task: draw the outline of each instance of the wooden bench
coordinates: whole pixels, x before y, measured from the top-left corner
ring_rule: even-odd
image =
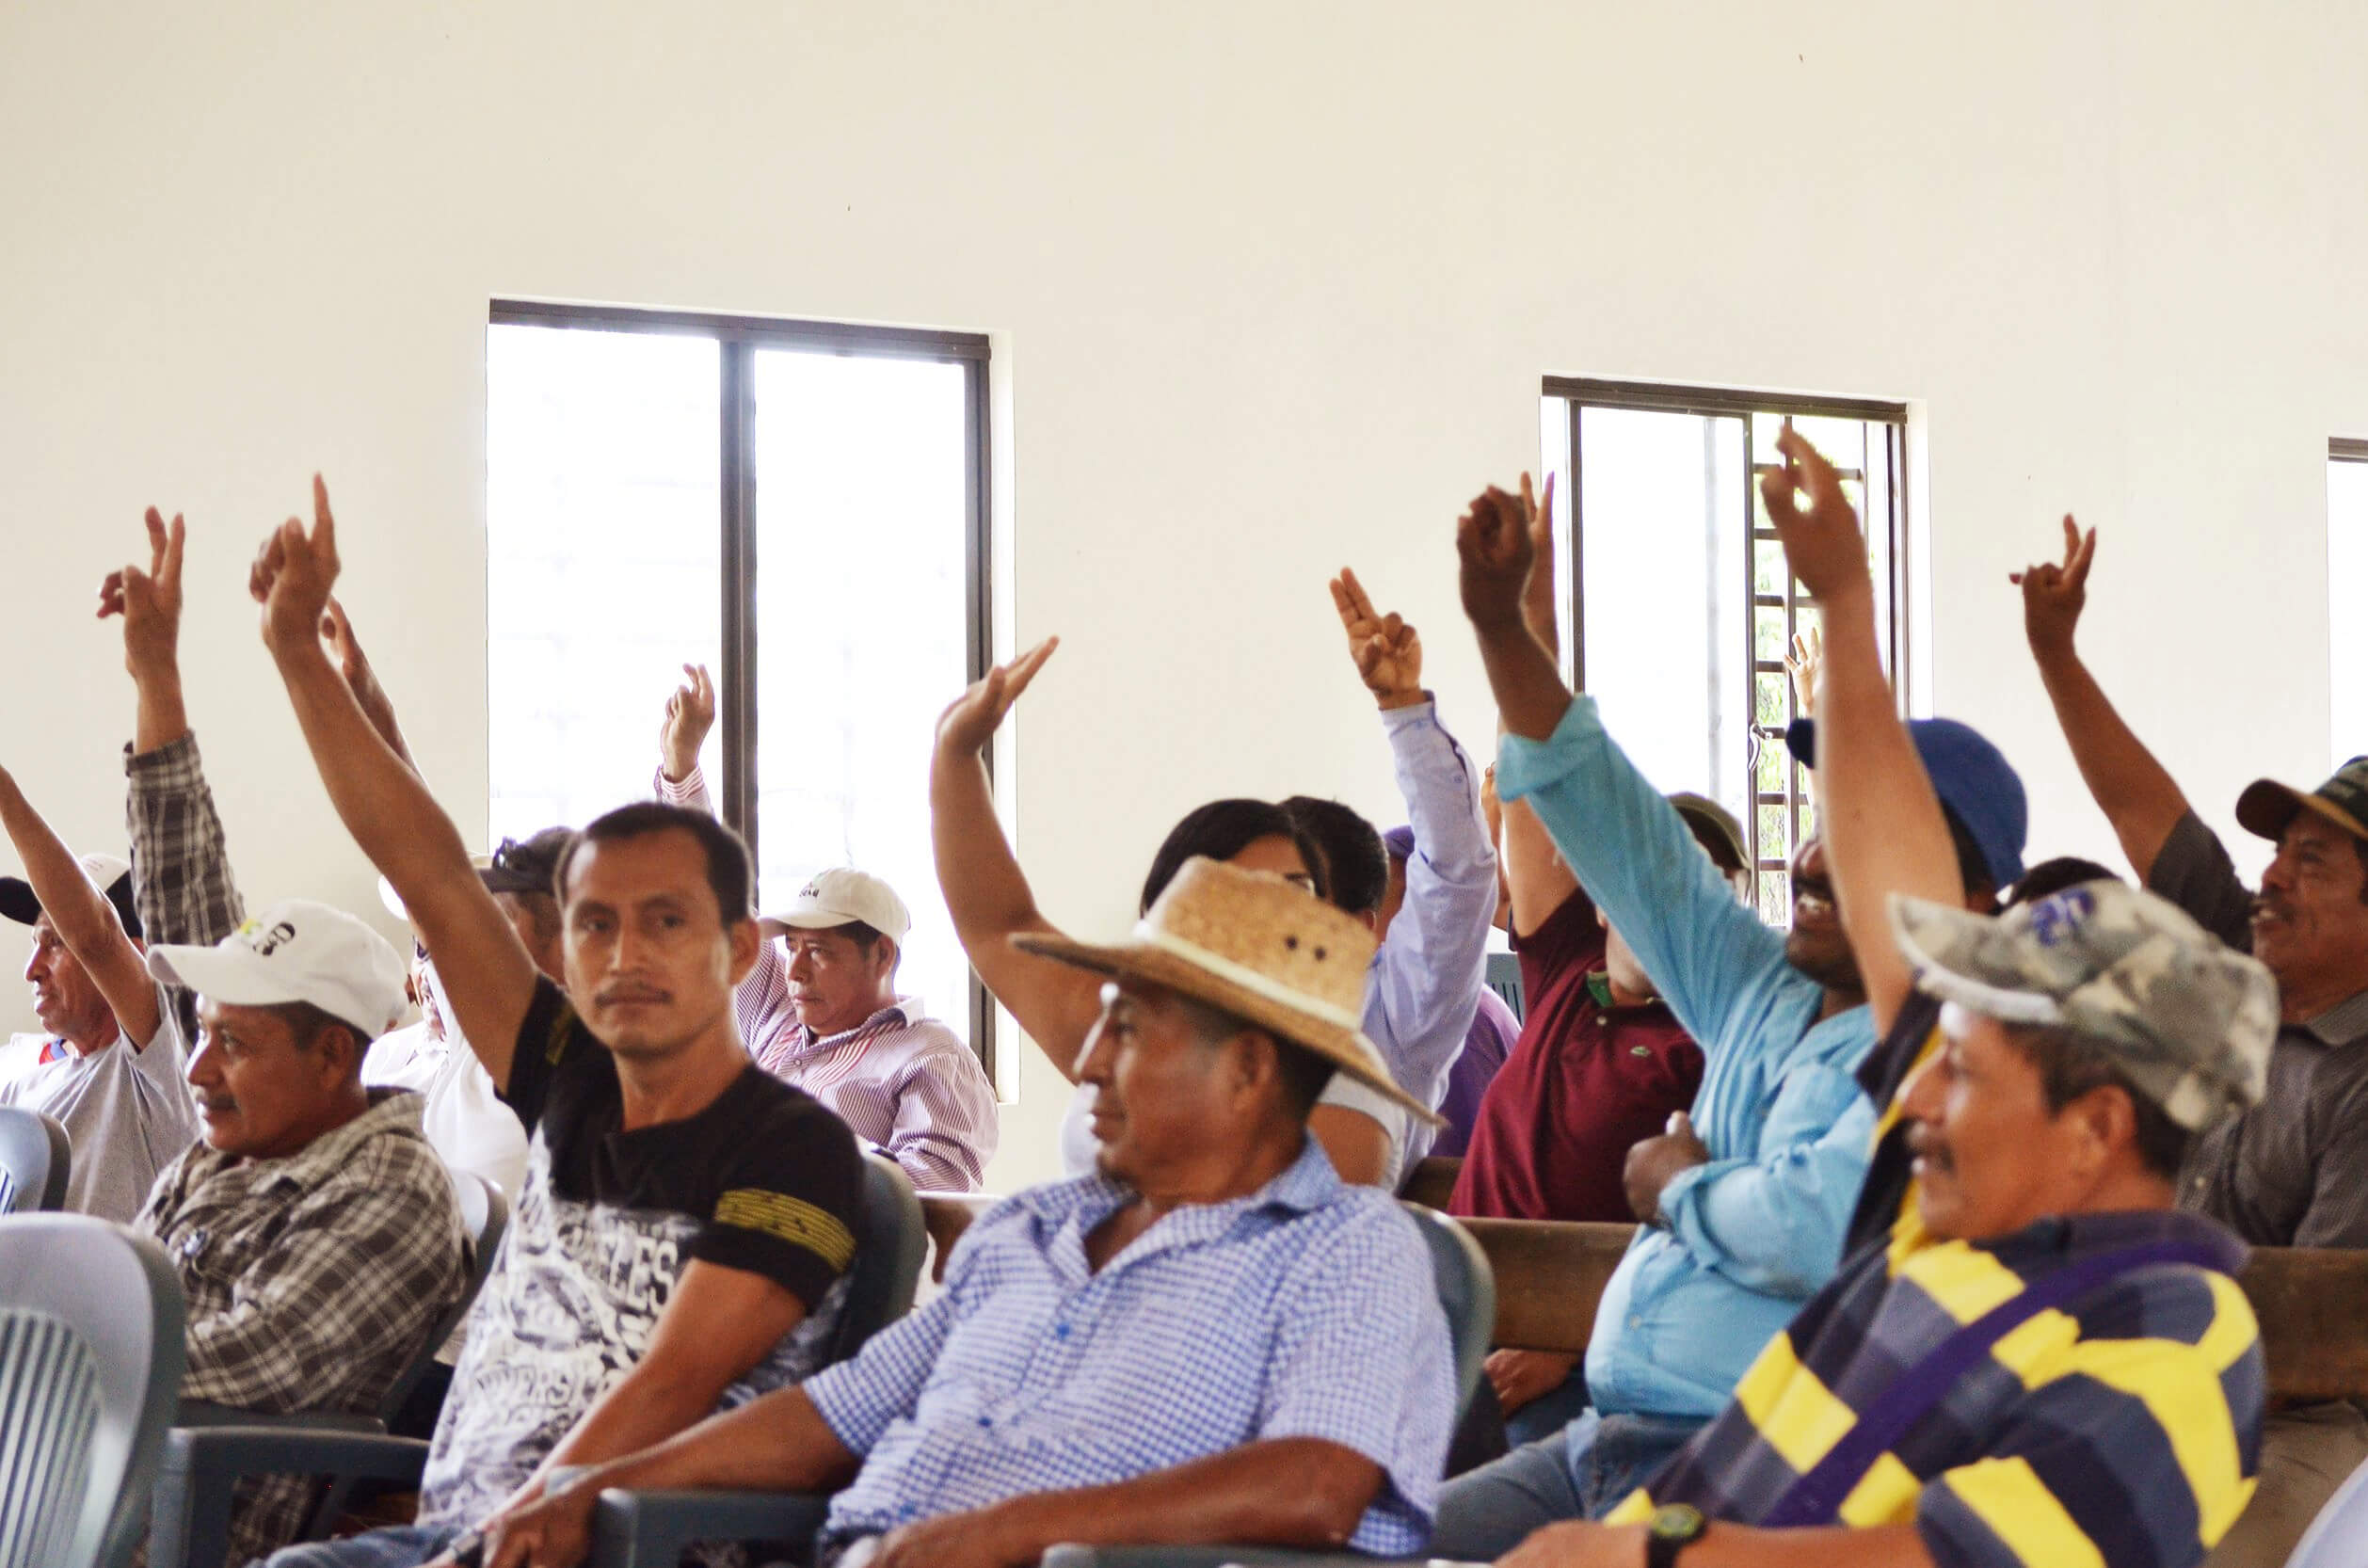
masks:
[[[2261,1322],[2271,1396],[2296,1400],[2368,1397],[2368,1251],[2256,1249],[2241,1282]],[[1601,1295],[1635,1233],[1632,1225],[1478,1219],[1462,1220],[1489,1259],[1495,1278],[1497,1310],[1493,1345],[1583,1354]],[[938,1276],[954,1240],[997,1198],[979,1194],[927,1193],[921,1198],[924,1219],[936,1249]],[[1444,1200],[1439,1167],[1451,1187],[1454,1161],[1425,1160],[1409,1184],[1408,1196],[1418,1203],[1430,1192]]]

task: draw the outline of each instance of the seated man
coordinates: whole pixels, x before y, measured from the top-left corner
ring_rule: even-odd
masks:
[[[204,1133],[161,1176],[135,1224],[162,1243],[186,1295],[184,1398],[270,1413],[311,1411],[370,1415],[467,1288],[469,1245],[448,1177],[420,1131],[418,1096],[363,1087],[359,1069],[368,1041],[391,1023],[402,1005],[403,965],[390,944],[353,916],[304,900],[277,904],[216,947],[156,946],[146,960],[157,979],[197,993],[201,1032],[186,1071]],[[233,1496],[228,1563],[234,1568],[294,1539],[312,1496],[310,1477],[279,1475],[240,1480]]]
[[[1378,1053],[1354,1027],[1373,940],[1359,923],[1273,877],[1195,857],[1170,885],[1127,943],[1103,948],[1032,934],[1023,947],[1111,977],[1081,1071],[1096,1087],[1099,1173],[1014,1195],[979,1217],[952,1253],[944,1294],[878,1335],[853,1359],[648,1452],[600,1467],[502,1522],[486,1561],[562,1568],[583,1558],[590,1512],[602,1487],[840,1488],[818,1544],[824,1562],[1031,1564],[1052,1544],[1261,1543],[1410,1555],[1424,1545],[1454,1404],[1448,1339],[1422,1239],[1387,1194],[1341,1183],[1304,1125],[1325,1081],[1337,1069],[1403,1102]]]
[[[316,632],[337,573],[334,520],[316,478],[312,532],[291,520],[265,544],[250,582],[265,607],[264,632],[319,771],[344,824],[393,887],[433,953],[454,1021],[533,1139],[528,1172],[499,1265],[477,1303],[426,1465],[417,1523],[283,1554],[293,1563],[419,1564],[562,1465],[596,1463],[660,1442],[714,1412],[801,1378],[819,1365],[837,1321],[860,1211],[861,1157],[845,1127],[809,1097],[755,1068],[733,1023],[731,990],[753,965],[760,939],[750,908],[746,846],[709,816],[652,803],[625,807],[589,824],[557,866],[567,987],[544,976],[425,787],[371,724]]]
[[[889,1155],[920,1190],[976,1192],[997,1146],[1000,1122],[996,1094],[977,1057],[949,1027],[925,1014],[920,998],[899,995],[894,980],[912,919],[904,904],[885,880],[843,867],[817,873],[784,912],[760,920],[767,940],[756,967],[734,995],[742,1032],[759,1066],[814,1096],[842,1118],[858,1138]],[[706,811],[712,806],[696,759],[715,710],[707,670],[695,664],[668,705],[656,788],[660,799]]]
[[[2276,985],[2261,964],[2229,950],[2160,897],[2108,883],[2085,885],[1995,918],[1911,899],[1894,904],[1896,940],[1924,993],[1943,1000],[1944,1054],[1904,1092],[1919,1169],[1915,1233],[1861,1252],[1759,1356],[1726,1411],[1604,1522],[1550,1526],[1507,1560],[1523,1564],[1846,1563],[2194,1568],[2243,1510],[2252,1491],[2265,1374],[2253,1315],[2235,1279],[2245,1248],[2215,1223],[2174,1207],[2179,1164],[2198,1128],[2261,1096],[2277,1015]]]
[[[1544,1502],[1569,1495],[1591,1515],[1613,1504],[1726,1404],[1752,1357],[1832,1274],[1867,1162],[1873,1110],[1853,1075],[1874,1042],[1856,951],[1837,917],[1821,841],[1803,842],[1791,860],[1792,929],[1779,933],[1743,906],[1674,809],[1606,732],[1593,700],[1571,693],[1525,618],[1524,600],[1544,524],[1525,483],[1520,497],[1491,488],[1460,523],[1461,589],[1507,733],[1500,749],[1499,786],[1508,803],[1526,799],[1561,856],[1704,1053],[1705,1070],[1689,1119],[1630,1150],[1623,1176],[1640,1229],[1603,1294],[1584,1368],[1593,1408],[1564,1431],[1458,1480],[1442,1500],[1439,1547],[1449,1556],[1480,1556],[1551,1518]],[[1960,724],[1928,730],[1939,789],[1965,826],[1961,898],[1978,902],[2020,874],[2024,822],[2022,785],[1994,748]]]
[[[0,879],[0,915],[33,927],[33,951],[24,969],[41,1029],[21,1071],[0,1083],[0,1103],[41,1112],[64,1126],[72,1149],[65,1208],[124,1224],[138,1212],[157,1176],[196,1137],[196,1120],[183,1075],[184,1056],[170,1000],[149,973],[137,943],[138,925],[127,863],[99,854],[75,857],[24,797],[11,775],[0,768],[0,818],[29,877]]]

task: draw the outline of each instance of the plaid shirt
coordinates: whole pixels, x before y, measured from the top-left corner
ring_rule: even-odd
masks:
[[[419,1129],[420,1097],[407,1091],[375,1090],[367,1112],[283,1160],[240,1160],[197,1143],[161,1176],[136,1225],[162,1243],[186,1295],[186,1368],[182,1396],[269,1414],[307,1411],[373,1414],[437,1322],[459,1300],[468,1277],[469,1245],[449,1178]],[[235,1492],[228,1563],[240,1564],[289,1544],[297,1534],[313,1488],[308,1476],[242,1479]]]
[[[1311,1139],[1295,1163],[1256,1192],[1226,1203],[1177,1207],[1096,1272],[1086,1260],[1086,1238],[1134,1194],[1100,1176],[1041,1187],[1004,1200],[974,1222],[950,1256],[945,1292],[803,1384],[824,1421],[864,1464],[855,1482],[834,1498],[823,1537],[832,1544],[1028,1493],[1110,1485],[1258,1441],[1314,1436],[1370,1458],[1386,1476],[1348,1545],[1381,1555],[1416,1554],[1428,1541],[1455,1402],[1449,1339],[1423,1240],[1391,1197],[1372,1188],[1344,1186]]]
[[[245,919],[244,905],[232,877],[224,837],[192,732],[146,754],[136,754],[126,744],[127,812],[136,905],[147,944],[214,945],[234,933]],[[169,988],[186,1040],[197,1039],[194,995],[179,988]]]

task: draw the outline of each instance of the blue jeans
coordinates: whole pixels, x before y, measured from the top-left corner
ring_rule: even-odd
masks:
[[[1591,1409],[1573,1420],[1563,1432],[1525,1445],[1501,1459],[1446,1483],[1440,1497],[1429,1555],[1466,1561],[1491,1561],[1509,1552],[1541,1527],[1568,1520],[1601,1516],[1658,1470],[1706,1422],[1697,1419],[1632,1415],[1603,1416]]]
[[[404,1526],[377,1529],[343,1540],[303,1544],[284,1548],[265,1560],[264,1568],[415,1568],[438,1556],[464,1531],[458,1527],[433,1528]]]
[[[1568,1425],[1589,1408],[1590,1397],[1583,1367],[1575,1367],[1570,1375],[1560,1384],[1503,1418],[1503,1427],[1508,1445],[1514,1449],[1540,1439],[1560,1434]]]

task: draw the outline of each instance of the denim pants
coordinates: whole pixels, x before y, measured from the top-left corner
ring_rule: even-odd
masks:
[[[1508,1444],[1514,1449],[1544,1438],[1560,1435],[1567,1426],[1590,1407],[1590,1396],[1583,1367],[1576,1367],[1562,1383],[1504,1417],[1503,1426]]]
[[[440,1555],[463,1531],[457,1527],[430,1528],[404,1526],[376,1529],[342,1540],[302,1544],[284,1548],[266,1560],[263,1568],[416,1568]]]
[[[1561,1432],[1525,1445],[1500,1460],[1449,1481],[1441,1492],[1430,1555],[1467,1561],[1489,1561],[1505,1555],[1538,1528],[1562,1521],[1601,1516],[1651,1477],[1705,1423],[1700,1419],[1631,1415],[1603,1416],[1590,1409]]]

